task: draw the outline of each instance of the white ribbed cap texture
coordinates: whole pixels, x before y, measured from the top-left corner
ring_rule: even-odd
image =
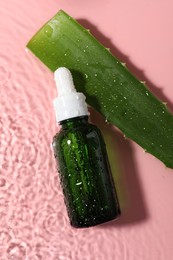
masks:
[[[54,72],[54,76],[58,92],[58,97],[53,100],[55,101],[53,101],[56,117],[56,121],[59,122],[68,119],[76,117],[88,115],[89,114],[88,112],[87,105],[85,101],[86,97],[82,93],[76,92],[76,91],[71,73],[68,69],[64,67],[60,67]]]

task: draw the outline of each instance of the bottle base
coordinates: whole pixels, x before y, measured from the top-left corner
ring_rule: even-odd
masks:
[[[72,227],[77,228],[87,228],[103,224],[114,220],[118,220],[121,215],[121,211],[119,211],[117,215],[116,213],[116,217],[114,214],[114,216],[110,216],[106,218],[105,215],[102,219],[100,216],[98,218],[94,218],[90,220],[90,221],[86,219],[85,221],[81,221],[77,223],[72,223],[72,222],[70,223]]]

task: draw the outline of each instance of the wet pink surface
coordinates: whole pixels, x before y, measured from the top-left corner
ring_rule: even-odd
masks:
[[[70,227],[68,220],[58,179],[56,167],[51,148],[52,137],[57,131],[52,103],[56,93],[52,75],[44,65],[34,59],[32,55],[24,51],[26,43],[39,28],[60,9],[63,9],[79,20],[82,24],[91,29],[91,32],[119,58],[124,61],[133,73],[142,80],[146,80],[148,87],[160,98],[168,103],[168,107],[173,110],[173,79],[172,75],[173,61],[173,18],[172,14],[173,4],[171,0],[133,1],[98,0],[92,1],[52,0],[48,1],[34,0],[23,1],[17,0],[1,1],[0,6],[0,150],[0,260],[40,260],[150,260],[171,260],[173,253],[173,171],[164,167],[162,163],[150,155],[144,153],[139,146],[123,138],[119,132],[104,122],[96,113],[92,112],[92,121],[99,125],[104,132],[114,177],[117,185],[122,211],[122,217],[117,221],[91,228],[78,230]],[[119,171],[115,165],[115,160],[119,161]]]

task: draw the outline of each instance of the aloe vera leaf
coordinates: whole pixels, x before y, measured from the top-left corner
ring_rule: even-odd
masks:
[[[70,69],[72,72],[77,90],[83,92],[86,96],[88,104],[92,106],[104,116],[106,120],[118,127],[125,135],[143,147],[145,151],[150,153],[161,160],[167,167],[173,168],[173,117],[167,109],[165,104],[158,100],[146,87],[144,83],[137,80],[128,70],[124,64],[117,59],[84,28],[75,20],[61,9],[57,14],[40,29],[27,44],[27,48],[33,52],[51,71],[55,71],[59,67],[64,66]]]

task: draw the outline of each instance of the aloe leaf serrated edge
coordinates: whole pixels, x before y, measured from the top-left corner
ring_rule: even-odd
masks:
[[[89,31],[84,28],[75,20],[63,11],[61,9],[57,14],[40,29],[27,44],[27,48],[45,64],[51,71],[55,71],[59,67],[65,66],[70,69],[73,75],[77,90],[83,92],[86,96],[88,104],[92,106],[104,116],[106,120],[116,126],[129,138],[133,140],[141,146],[147,152],[152,154],[159,159],[168,167],[173,168],[173,117],[167,109],[165,104],[158,100],[146,87],[144,83],[139,81],[129,72],[124,63],[122,63],[111,54],[109,50],[102,45],[91,35]]]

